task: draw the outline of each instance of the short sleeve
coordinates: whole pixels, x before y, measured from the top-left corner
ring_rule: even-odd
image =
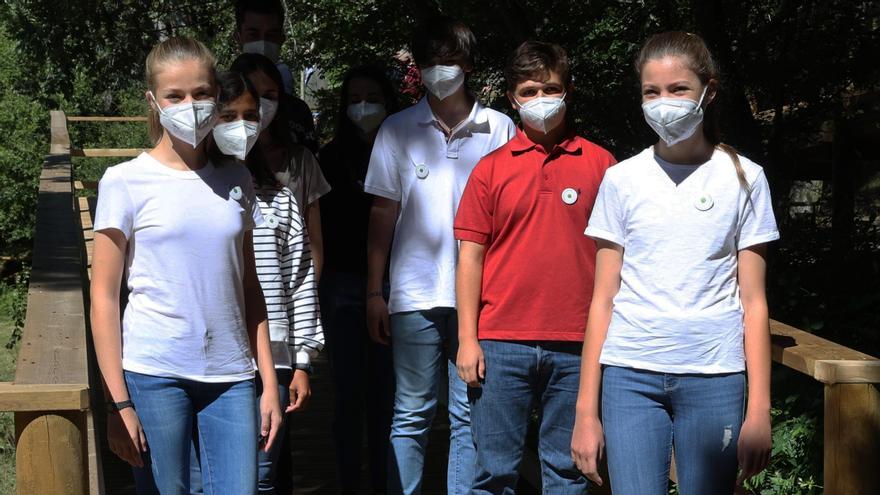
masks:
[[[595,239],[607,240],[621,246],[625,246],[625,231],[624,206],[621,202],[616,185],[607,172],[601,184],[584,234]]]
[[[314,154],[308,149],[303,147],[301,157],[303,174],[306,179],[306,198],[309,205],[313,203],[331,191],[331,186],[327,181]]]
[[[126,183],[117,167],[110,167],[104,173],[99,183],[99,189],[93,230],[98,231],[109,229],[116,229],[122,232],[126,239],[130,239],[134,228],[134,206]]]
[[[457,240],[469,241],[484,245],[488,243],[491,237],[493,222],[493,210],[491,206],[494,202],[490,195],[490,189],[488,183],[487,172],[491,167],[491,158],[483,158],[474,169],[469,178],[461,198],[454,222],[454,235]]]
[[[780,238],[772,206],[772,202],[768,182],[762,169],[749,189],[750,193],[744,205],[737,234],[737,250],[742,250],[752,246],[776,240]]]
[[[397,168],[396,137],[386,121],[380,128],[372,150],[364,187],[365,192],[396,201],[401,201],[401,187],[400,178]]]
[[[250,221],[245,224],[245,230],[248,231],[263,226],[264,221],[259,204],[257,200],[255,190],[248,174],[243,181],[242,179],[242,185],[244,202],[243,207],[248,210],[249,215],[247,216]]]

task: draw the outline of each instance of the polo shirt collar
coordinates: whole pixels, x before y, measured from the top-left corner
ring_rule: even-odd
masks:
[[[510,141],[510,147],[512,152],[516,154],[522,153],[537,148],[537,144],[531,141],[521,128],[517,127],[515,136]],[[575,154],[579,152],[582,146],[580,141],[574,131],[570,130],[564,140],[553,148],[558,149],[567,154]]]
[[[458,127],[464,127],[473,125],[478,126],[485,125],[488,121],[488,111],[476,98],[469,114],[465,119]],[[428,97],[424,96],[417,104],[417,122],[421,124],[431,124],[438,120],[432,110],[428,102]]]

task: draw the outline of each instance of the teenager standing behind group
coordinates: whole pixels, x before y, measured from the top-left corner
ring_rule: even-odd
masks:
[[[374,494],[386,491],[388,445],[394,389],[394,380],[390,347],[369,340],[366,330],[366,305],[365,292],[367,272],[366,243],[372,197],[363,190],[372,147],[380,125],[385,118],[398,110],[397,94],[380,67],[362,66],[350,70],[344,77],[340,88],[339,110],[335,137],[320,152],[319,158],[324,175],[333,189],[321,198],[322,228],[326,240],[325,265],[320,291],[328,354],[332,370],[335,402],[333,420],[333,432],[338,480],[342,494],[358,493],[365,423],[370,482]]]
[[[415,105],[392,116],[383,123],[374,144],[364,189],[375,197],[371,212],[368,240],[367,319],[371,338],[392,348],[396,386],[388,485],[389,494],[420,494],[428,435],[441,391],[440,380],[448,377],[450,434],[447,486],[449,494],[466,494],[473,480],[474,458],[466,384],[456,375],[455,360],[458,344],[455,291],[456,242],[453,235],[453,218],[469,174],[480,158],[507,142],[516,130],[510,118],[479,103],[467,89],[467,76],[474,68],[476,40],[469,28],[459,21],[444,17],[428,19],[416,30],[411,48],[428,94]],[[387,305],[382,292],[390,247],[390,295]]]
[[[157,45],[147,58],[146,68],[151,128],[156,147],[132,160],[109,168],[101,178],[95,224],[91,319],[97,357],[109,396],[108,434],[111,450],[134,466],[138,493],[189,494],[190,457],[194,432],[198,435],[204,485],[207,493],[251,493],[256,486],[256,458],[259,438],[266,449],[272,446],[282,418],[270,346],[266,310],[253,256],[252,230],[263,222],[247,172],[243,167],[223,165],[209,160],[204,139],[214,126],[217,87],[213,55],[199,42],[184,38],[172,38]],[[257,417],[254,402],[254,358],[265,388]],[[130,294],[121,326],[119,310],[120,283],[124,275]]]
[[[703,40],[692,33],[668,32],[650,37],[637,58],[645,119],[661,138],[655,145],[607,170],[586,231],[598,244],[594,294],[587,327],[572,452],[578,467],[597,483],[602,482],[597,472],[598,459],[605,446],[612,490],[615,495],[666,494],[672,449],[674,445],[678,488],[683,495],[732,493],[736,483],[761,471],[768,462],[770,450],[770,337],[765,285],[765,244],[779,238],[766,178],[761,167],[720,143],[717,95],[719,90],[718,69]]]

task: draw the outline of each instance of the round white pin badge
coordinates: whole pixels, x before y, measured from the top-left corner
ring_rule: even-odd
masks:
[[[564,203],[570,205],[574,204],[578,198],[578,192],[573,188],[567,188],[562,191],[561,199]]]
[[[268,227],[273,229],[277,228],[279,224],[279,220],[276,216],[272,214],[269,214],[264,217],[266,224]]]
[[[698,195],[694,202],[695,208],[701,211],[706,211],[710,209],[714,204],[712,197],[707,193],[703,193]]]
[[[424,179],[428,177],[429,173],[428,167],[425,165],[417,165],[415,168],[415,173],[418,179]]]
[[[239,200],[242,198],[243,194],[242,190],[240,186],[235,186],[230,190],[229,195],[233,200]]]

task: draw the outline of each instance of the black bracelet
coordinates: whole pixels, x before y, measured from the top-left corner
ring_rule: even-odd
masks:
[[[382,291],[371,291],[373,292],[368,292],[366,295],[366,299],[370,299],[376,297],[383,297],[383,295]]]
[[[115,413],[127,408],[135,408],[133,403],[130,399],[125,401],[117,402],[107,402],[107,409],[109,413]]]

